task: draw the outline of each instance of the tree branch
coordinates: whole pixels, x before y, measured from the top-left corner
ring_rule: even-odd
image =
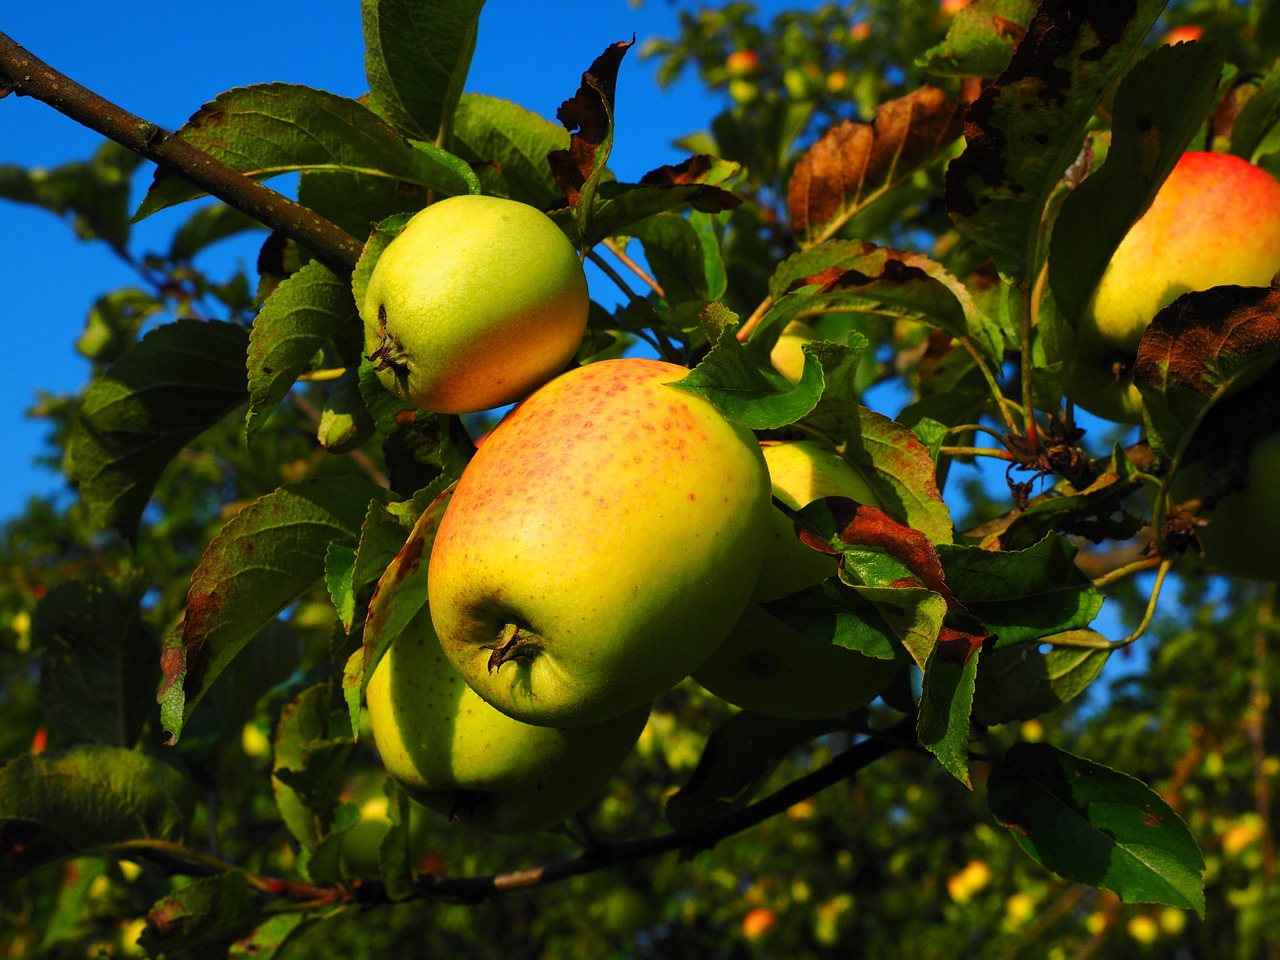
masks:
[[[213,196],[305,246],[339,276],[350,276],[362,251],[362,242],[322,217],[243,174],[161,128],[126,111],[85,88],[37,58],[0,31],[0,98],[11,92],[40,100],[72,119],[190,181]]]

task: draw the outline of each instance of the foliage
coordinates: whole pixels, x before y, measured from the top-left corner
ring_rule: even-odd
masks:
[[[33,501],[0,537],[0,940],[9,956],[374,956],[461,949],[474,956],[1122,956],[1137,951],[1239,958],[1280,955],[1273,796],[1280,767],[1275,730],[1274,585],[1215,578],[1196,555],[1195,524],[1212,521],[1212,496],[1167,504],[1170,467],[1242,445],[1280,424],[1275,377],[1238,389],[1240,371],[1276,361],[1276,295],[1193,297],[1157,317],[1136,361],[1148,416],[1140,438],[1075,418],[1065,390],[1076,316],[1114,247],[1184,148],[1230,150],[1280,174],[1280,3],[888,0],[788,11],[765,24],[747,2],[681,12],[681,35],[641,46],[666,83],[688,69],[724,98],[724,111],[684,141],[689,160],[622,184],[610,173],[616,77],[637,54],[626,41],[584,55],[583,81],[552,122],[507,101],[464,92],[480,4],[472,0],[363,0],[369,96],[358,102],[282,83],[240,87],[211,100],[174,137],[249,179],[297,170],[301,207],[364,244],[348,276],[342,249],[318,251],[278,223],[263,239],[257,277],[211,278],[196,264],[209,243],[260,226],[238,189],[197,207],[164,252],[132,251],[127,183],[139,157],[115,143],[51,173],[0,168],[0,196],[69,216],[80,239],[104,242],[137,267],[139,286],[102,294],[77,345],[93,372],[78,395],[41,398],[52,454],[76,495]],[[807,633],[903,667],[871,708],[820,724],[739,714],[687,680],[661,699],[636,749],[596,803],[561,831],[504,839],[465,830],[416,805],[385,777],[360,716],[364,683],[392,638],[424,602],[419,552],[486,422],[410,410],[382,389],[363,351],[357,307],[375,259],[407,217],[435,198],[469,192],[511,197],[544,208],[619,291],[595,291],[580,363],[638,350],[697,367],[682,384],[763,437],[821,436],[868,476],[885,509],[826,499],[795,514],[803,540],[842,559],[840,576],[769,607]],[[777,338],[795,320],[818,331],[794,385],[770,364]],[[202,195],[179,166],[159,167],[140,216]],[[1119,641],[1097,632],[1104,599],[1137,629]],[[9,53],[0,62],[0,92],[28,90]],[[1174,25],[1201,27],[1200,42],[1160,45]]]

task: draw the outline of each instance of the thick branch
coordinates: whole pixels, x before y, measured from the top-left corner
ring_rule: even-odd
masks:
[[[360,255],[363,243],[332,223],[149,122],[131,114],[57,72],[0,31],[0,97],[10,92],[36,98],[76,121],[190,181],[222,201],[304,245],[339,276],[350,276]]]

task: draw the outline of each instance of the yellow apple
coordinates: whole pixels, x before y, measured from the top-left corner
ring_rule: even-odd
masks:
[[[688,374],[685,368],[653,359],[604,360],[568,372],[531,395],[495,428],[466,467],[442,519],[430,558],[427,584],[432,615],[446,653],[478,695],[523,722],[566,726],[597,723],[652,700],[687,676],[723,640],[746,606],[758,579],[769,533],[770,493],[767,469],[754,435],[730,423],[704,398],[668,385]]]
[[[1089,411],[1118,422],[1141,422],[1142,401],[1130,375],[1139,342],[1155,314],[1182,294],[1222,285],[1267,286],[1280,268],[1280,183],[1266,171],[1232,154],[1185,152],[1162,185],[1150,207],[1131,228],[1115,252],[1085,308],[1077,330],[1077,359],[1072,387],[1073,402]]]
[[[802,351],[804,344],[820,339],[818,332],[812,327],[801,321],[791,321],[783,329],[770,354],[771,363],[779,373],[793,385],[798,383],[803,372],[804,362],[804,355]]]
[[[760,605],[817,584],[836,574],[837,559],[806,546],[796,537],[792,521],[776,507],[772,513],[772,539],[754,598],[726,641],[692,674],[711,693],[739,707],[767,715],[799,720],[832,717],[864,706],[881,691],[897,667],[893,661],[875,659],[803,633],[766,612]],[[796,510],[823,497],[840,496],[878,507],[881,502],[871,487],[844,457],[818,441],[802,440],[763,444],[775,498]]]
[[[385,388],[413,406],[440,413],[472,413],[517,401],[565,369],[574,356],[585,332],[589,303],[586,277],[574,247],[551,219],[532,206],[507,199],[479,196],[460,196],[441,200],[416,214],[380,255],[372,271],[361,310],[367,352]]]
[[[645,724],[649,709],[647,703],[598,725],[566,729],[525,724],[504,715],[474,694],[445,656],[425,609],[396,637],[371,676],[366,693],[373,738],[387,771],[421,804],[467,824],[498,833],[526,832],[554,827],[583,807],[603,786],[632,749]]]

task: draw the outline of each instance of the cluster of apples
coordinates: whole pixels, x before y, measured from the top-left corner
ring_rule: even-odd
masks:
[[[821,581],[835,572],[834,560],[802,545],[771,496],[797,507],[827,494],[874,502],[873,494],[844,458],[814,442],[767,444],[727,420],[704,398],[670,386],[689,370],[657,359],[629,358],[598,361],[563,372],[579,348],[588,309],[586,281],[576,251],[550,219],[530,206],[494,197],[458,197],[436,203],[415,216],[381,254],[371,275],[362,309],[368,350],[387,389],[422,409],[460,414],[520,401],[481,443],[456,485],[437,530],[427,567],[428,605],[392,643],[368,682],[367,702],[374,739],[387,771],[423,804],[491,831],[515,832],[552,827],[582,807],[612,775],[642,733],[654,699],[690,676],[734,705],[780,716],[827,717],[862,706],[879,692],[893,666],[804,636],[766,613],[760,604]]]
[[[1280,183],[1269,172],[1233,154],[1192,150],[1181,156],[1141,218],[1127,232],[1086,305],[1077,330],[1077,355],[1070,388],[1075,404],[1117,424],[1141,424],[1144,403],[1131,375],[1139,343],[1157,313],[1184,294],[1223,285],[1268,286],[1280,270]],[[1280,465],[1280,432],[1261,437],[1252,449],[1246,471],[1252,482],[1218,501],[1197,534],[1207,563],[1220,572],[1242,577],[1273,580],[1280,577],[1280,526],[1276,526],[1275,495],[1270,483]],[[1179,472],[1172,491],[1179,500],[1199,495],[1209,468],[1203,461]],[[1254,377],[1275,375],[1263,368]]]

